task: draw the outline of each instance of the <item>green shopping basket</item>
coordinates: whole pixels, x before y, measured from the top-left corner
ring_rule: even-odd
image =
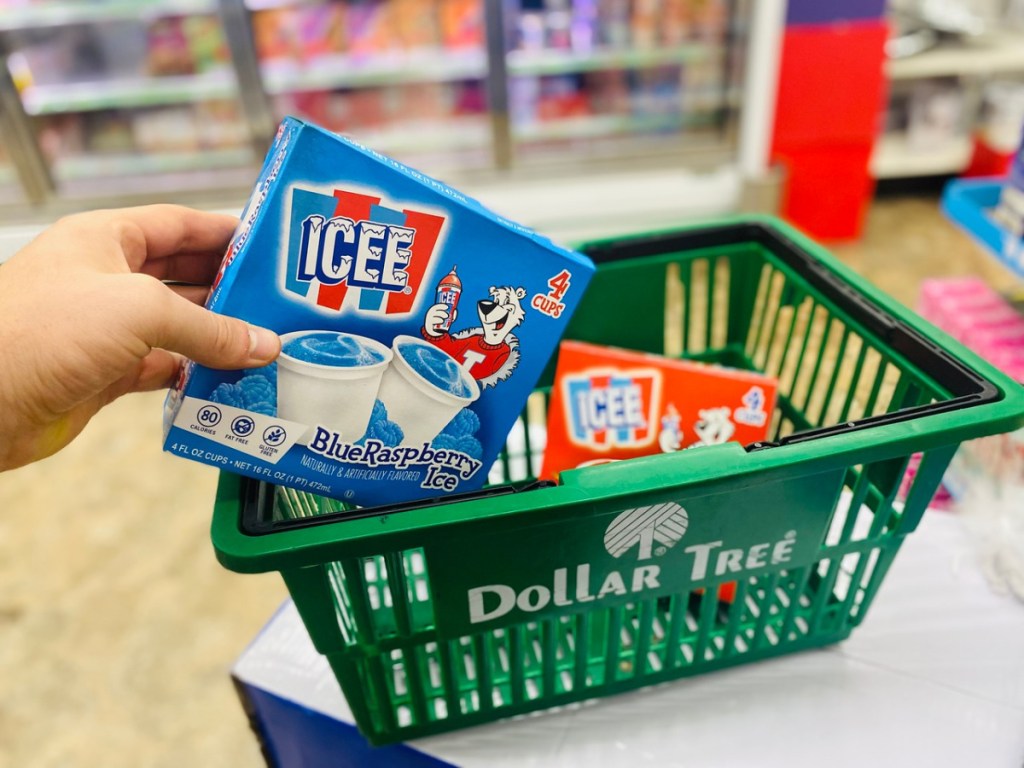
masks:
[[[222,473],[211,532],[220,562],[238,572],[280,571],[318,651],[326,655],[364,735],[376,744],[433,734],[839,641],[862,621],[904,537],[915,529],[959,442],[1024,425],[1024,389],[861,279],[797,232],[770,218],[752,218],[592,243],[581,247],[599,266],[566,337],[770,373],[780,381],[770,443],[713,446],[564,472],[558,485],[536,483],[547,389],[538,388],[491,474],[493,484],[478,493],[372,509],[349,509],[341,502]],[[896,498],[909,459],[924,454],[904,503]]]

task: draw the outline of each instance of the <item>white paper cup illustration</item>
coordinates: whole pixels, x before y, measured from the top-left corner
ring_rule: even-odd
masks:
[[[418,445],[431,442],[461,409],[469,405],[479,397],[479,385],[457,361],[441,349],[421,339],[410,336],[397,336],[392,343],[393,358],[382,379],[378,396],[386,408],[389,420],[401,427],[404,435],[402,445]]]
[[[278,415],[283,419],[304,423],[312,427],[319,425],[337,431],[345,442],[356,442],[366,431],[383,374],[392,358],[392,351],[386,346],[370,338],[333,331],[299,331],[282,335],[282,351],[278,361]],[[313,434],[312,428],[302,439],[306,442]]]

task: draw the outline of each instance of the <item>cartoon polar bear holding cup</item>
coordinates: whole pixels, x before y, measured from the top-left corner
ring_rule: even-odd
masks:
[[[444,303],[436,303],[427,310],[421,334],[427,340],[456,359],[484,389],[509,378],[518,364],[520,356],[518,339],[513,332],[525,319],[525,311],[520,301],[526,297],[525,288],[508,286],[493,287],[489,287],[489,298],[477,301],[477,313],[481,324],[451,334],[447,330],[458,317],[457,310]]]

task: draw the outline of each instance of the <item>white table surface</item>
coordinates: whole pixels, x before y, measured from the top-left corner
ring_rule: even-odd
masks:
[[[930,511],[900,552],[866,620],[844,644],[721,671],[540,716],[493,724],[411,742],[411,746],[459,766],[601,768],[605,766],[891,766],[1024,766],[1024,604],[993,592],[982,577],[959,519],[949,513]],[[287,603],[239,660],[234,671],[240,679],[339,719],[351,722],[349,711],[324,660],[315,653],[292,605]]]

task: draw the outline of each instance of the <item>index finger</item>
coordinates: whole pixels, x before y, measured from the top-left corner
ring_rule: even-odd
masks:
[[[105,229],[117,242],[131,271],[140,271],[145,263],[183,253],[199,253],[222,254],[238,224],[237,217],[169,204],[157,204],[136,207],[98,211],[68,218],[70,223],[92,229]]]
[[[215,277],[223,260],[224,249],[215,252],[197,253],[181,253],[161,258],[147,260],[138,271],[165,281],[172,281],[209,286]]]
[[[181,253],[212,253],[221,255],[227,246],[238,224],[238,218],[234,216],[197,210],[177,205],[160,204],[133,208],[121,209],[115,212],[120,228],[121,243],[131,271],[138,271],[144,262],[171,256]]]

